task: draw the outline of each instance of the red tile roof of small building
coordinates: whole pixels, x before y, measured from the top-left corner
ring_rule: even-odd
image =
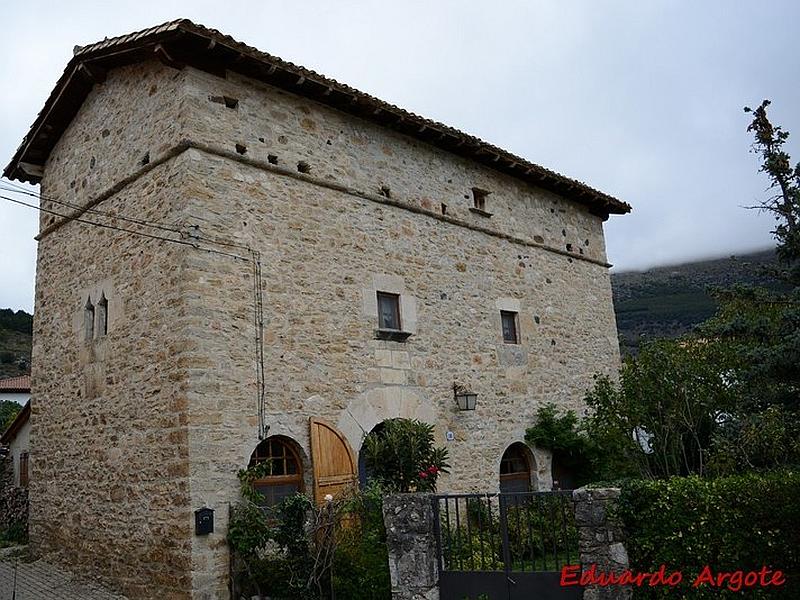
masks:
[[[30,375],[25,375],[21,376],[9,378],[0,379],[0,393],[21,393],[30,392],[31,387],[30,384]]]

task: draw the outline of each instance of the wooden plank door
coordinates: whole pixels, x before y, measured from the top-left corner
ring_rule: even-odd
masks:
[[[314,483],[314,497],[317,504],[322,504],[326,495],[336,496],[356,484],[357,464],[351,447],[345,436],[331,424],[323,420],[311,417],[310,422],[310,442],[312,457],[312,464]]]

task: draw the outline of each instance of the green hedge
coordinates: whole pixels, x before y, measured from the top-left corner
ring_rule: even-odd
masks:
[[[753,474],[713,479],[691,477],[652,481],[629,481],[623,487],[617,512],[626,527],[628,538],[627,547],[632,570],[652,572],[665,563],[668,572],[679,569],[683,574],[683,582],[679,588],[638,588],[634,596],[638,598],[676,598],[775,597],[800,598],[800,471],[783,471],[762,475]],[[691,588],[692,583],[706,564],[715,572],[743,570],[759,571],[763,566],[784,571],[788,583],[779,588],[752,588],[736,593],[709,587]]]

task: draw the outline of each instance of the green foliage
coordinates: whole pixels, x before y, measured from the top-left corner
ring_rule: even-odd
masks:
[[[234,577],[242,595],[286,599],[323,599],[335,597],[359,600],[391,598],[385,533],[382,515],[381,489],[376,486],[316,508],[308,497],[300,494],[290,497],[277,506],[268,508],[258,506],[263,498],[253,489],[252,482],[269,472],[269,464],[260,464],[239,472],[243,501],[233,507],[229,526],[228,541],[234,557]]]
[[[391,584],[388,566],[388,552],[386,544],[386,532],[383,520],[382,507],[383,490],[377,484],[372,484],[351,499],[345,509],[349,524],[341,529],[338,534],[332,569],[332,585],[336,598],[345,598],[355,600],[378,600],[391,598]]]
[[[580,426],[575,412],[571,410],[561,413],[554,403],[549,403],[537,410],[536,424],[526,430],[525,440],[529,445],[550,450],[554,461],[574,474],[576,488],[597,478],[597,471],[602,455],[597,452],[595,446]]]
[[[4,329],[32,335],[32,326],[33,316],[22,310],[14,311],[11,309],[0,309],[0,329]]]
[[[19,521],[15,521],[3,530],[0,530],[0,548],[19,545],[23,545],[28,543],[28,531],[26,522]]]
[[[22,408],[22,406],[16,402],[8,400],[0,400],[0,433],[5,431],[10,425]]]
[[[778,223],[772,232],[778,243],[776,252],[786,268],[779,274],[780,278],[793,283],[794,286],[800,285],[800,162],[792,167],[790,155],[783,149],[790,133],[768,121],[767,109],[772,102],[765,100],[756,109],[744,108],[745,112],[752,113],[753,119],[746,130],[754,134],[753,152],[759,154],[762,162],[760,170],[768,175],[770,187],[777,192],[755,208],[772,213]]]
[[[597,377],[594,386],[587,394],[586,402],[592,411],[586,425],[591,438],[599,447],[601,452],[606,451],[617,458],[622,474],[630,474],[626,464],[636,464],[644,477],[667,477],[675,475],[702,474],[706,472],[714,434],[719,429],[719,415],[730,413],[736,406],[736,389],[726,377],[731,372],[732,358],[724,345],[708,343],[703,340],[654,340],[644,345],[636,358],[629,357],[623,364],[618,384],[607,377]]]
[[[800,572],[800,474],[796,471],[777,471],[766,475],[753,474],[704,480],[698,477],[674,478],[656,481],[630,481],[623,486],[617,512],[625,527],[628,538],[626,546],[633,570],[652,572],[664,563],[668,571],[681,570],[684,576],[683,589],[657,588],[636,590],[636,598],[709,598],[740,597],[743,592],[737,594],[708,587],[691,589],[690,584],[706,564],[715,571],[758,570],[765,566],[788,573],[789,588],[780,588],[782,597],[800,597],[797,577]],[[749,590],[746,597],[767,597],[765,592]]]
[[[534,571],[558,571],[557,562],[561,565],[576,561],[578,554],[578,535],[574,520],[574,513],[571,501],[564,505],[565,497],[554,495],[537,495],[521,498],[505,507],[509,557],[513,570]],[[455,521],[455,512],[440,511],[440,529],[442,533],[443,551],[449,570],[503,570],[502,535],[499,507],[496,501],[489,503],[485,498],[466,498],[466,511],[459,513],[461,522],[457,525]]]
[[[363,443],[367,467],[373,478],[388,492],[435,492],[439,472],[448,473],[448,452],[446,448],[434,446],[433,426],[416,420],[399,418],[386,421],[383,428],[368,435]]]

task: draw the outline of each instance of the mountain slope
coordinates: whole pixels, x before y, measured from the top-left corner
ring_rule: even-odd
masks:
[[[31,349],[32,343],[32,315],[20,310],[15,312],[10,309],[0,309],[0,378],[13,377],[30,372]]]
[[[710,317],[715,312],[715,303],[708,292],[709,288],[717,287],[724,288],[737,284],[754,285],[777,288],[776,282],[765,272],[776,263],[774,249],[743,255],[654,268],[645,271],[612,273],[611,277],[615,310],[622,349],[635,352],[641,337],[676,337],[690,331],[698,324]]]

